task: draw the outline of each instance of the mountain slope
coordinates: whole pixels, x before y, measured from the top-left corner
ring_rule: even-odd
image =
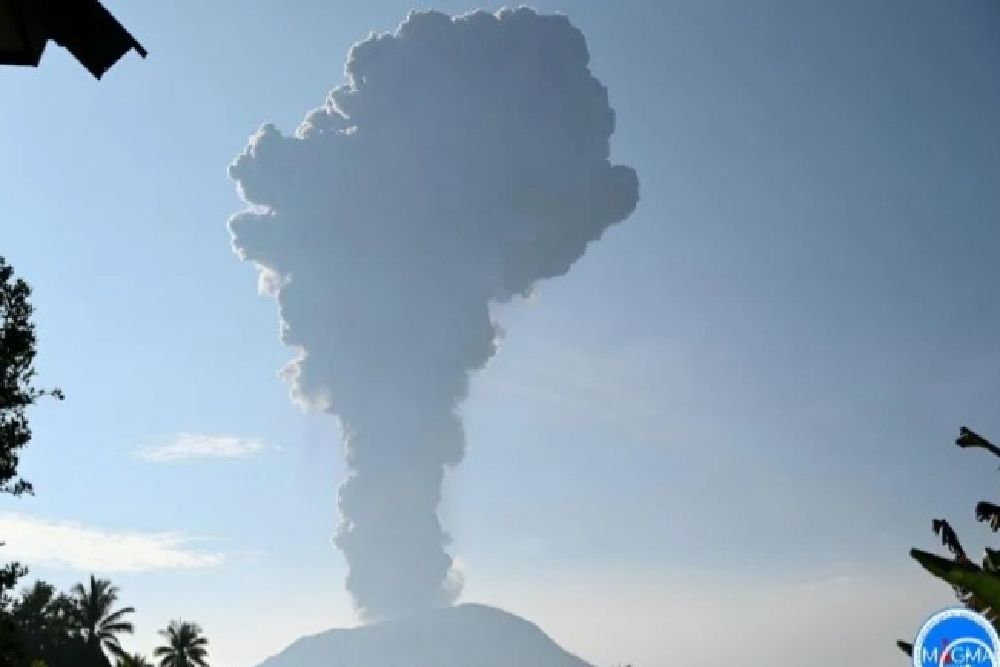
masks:
[[[467,604],[449,608],[434,610],[423,614],[352,629],[335,629],[320,634],[299,639],[279,654],[261,663],[258,667],[590,667],[592,666],[560,648],[535,625],[510,613],[483,605]]]

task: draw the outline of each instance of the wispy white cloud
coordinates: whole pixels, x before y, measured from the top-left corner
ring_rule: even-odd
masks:
[[[232,459],[245,458],[256,454],[267,448],[261,440],[233,436],[181,433],[165,441],[143,447],[138,454],[142,459],[156,463],[183,461],[195,459]]]
[[[161,570],[196,569],[220,566],[226,558],[223,553],[194,551],[186,546],[193,540],[180,534],[169,532],[142,532],[110,531],[84,525],[77,522],[45,519],[17,513],[0,513],[0,535],[6,544],[2,551],[3,555],[33,564],[87,572],[143,572]]]

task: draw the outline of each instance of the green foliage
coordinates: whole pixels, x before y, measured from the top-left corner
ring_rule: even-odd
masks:
[[[124,633],[131,634],[134,630],[133,624],[124,617],[134,613],[134,608],[130,607],[114,610],[120,590],[108,580],[98,579],[91,575],[88,586],[78,582],[71,590],[71,595],[76,623],[84,639],[92,649],[102,649],[115,656],[124,655],[117,636]]]
[[[203,636],[201,628],[196,624],[179,620],[173,620],[166,629],[158,631],[160,635],[166,640],[166,644],[155,649],[153,655],[160,659],[159,667],[207,667],[207,650],[208,640]]]
[[[18,563],[11,563],[0,567],[0,617],[5,613],[11,602],[9,592],[13,590],[18,580],[27,574],[27,569]]]
[[[952,558],[946,558],[917,549],[912,549],[909,554],[929,573],[951,585],[959,601],[968,608],[984,615],[1000,632],[1000,551],[986,548],[981,564],[974,563],[968,556],[955,532],[946,520],[936,518],[932,523],[932,529],[941,539],[943,544],[952,554]],[[956,443],[959,447],[981,449],[1000,457],[1000,449],[983,437],[966,427],[962,427]],[[994,533],[1000,529],[1000,507],[983,500],[975,508],[977,521],[989,523]],[[908,655],[912,653],[912,645],[901,641],[896,644]]]
[[[39,580],[23,590],[12,603],[9,615],[11,633],[18,638],[21,650],[18,654],[0,655],[0,667],[34,667],[34,662],[40,661],[49,667],[111,667],[106,654],[115,657],[115,667],[154,667],[152,663],[140,654],[127,654],[119,645],[118,634],[133,632],[133,626],[125,617],[134,612],[132,607],[116,608],[119,589],[108,581],[91,576],[88,581],[73,586],[69,594],[60,593],[50,584]],[[156,650],[161,659],[160,665],[170,667],[206,667],[208,641],[197,624],[175,620],[167,629],[160,632],[168,641],[166,646]]]
[[[33,491],[30,483],[19,477],[17,469],[21,449],[30,441],[31,433],[26,412],[41,396],[50,395],[60,400],[63,396],[59,390],[46,391],[34,387],[36,342],[30,298],[31,290],[25,280],[15,277],[12,267],[0,256],[0,493],[19,495]],[[10,594],[19,579],[27,574],[27,569],[18,562],[0,566],[0,665],[17,665],[23,663],[25,647],[16,630],[16,624],[10,615]]]
[[[43,396],[48,395],[61,399],[63,395],[60,390],[42,390],[34,386],[36,345],[35,327],[32,318],[34,308],[30,301],[31,289],[23,279],[15,278],[12,267],[0,256],[0,493],[18,495],[32,492],[31,484],[18,476],[17,469],[20,450],[30,441],[31,435],[26,410]]]
[[[137,653],[138,654],[127,655],[123,655],[119,657],[115,667],[154,667],[153,663],[149,662],[145,657]]]
[[[19,597],[13,602],[10,616],[26,657],[42,661],[51,667],[110,667],[99,645],[88,642],[84,622],[85,616],[76,600],[65,594],[57,593],[54,587],[39,580],[30,587],[23,589]],[[30,664],[23,660],[10,664],[18,666]]]

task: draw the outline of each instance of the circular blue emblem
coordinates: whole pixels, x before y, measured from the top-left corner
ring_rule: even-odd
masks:
[[[1000,638],[991,622],[982,615],[964,608],[952,608],[936,613],[921,628],[913,644],[913,667],[1000,667]]]

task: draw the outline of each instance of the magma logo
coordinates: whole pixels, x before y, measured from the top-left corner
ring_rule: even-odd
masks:
[[[942,611],[934,615],[923,625],[913,645],[913,667],[999,667],[1000,638],[992,624],[982,615],[963,608],[956,608]]]

